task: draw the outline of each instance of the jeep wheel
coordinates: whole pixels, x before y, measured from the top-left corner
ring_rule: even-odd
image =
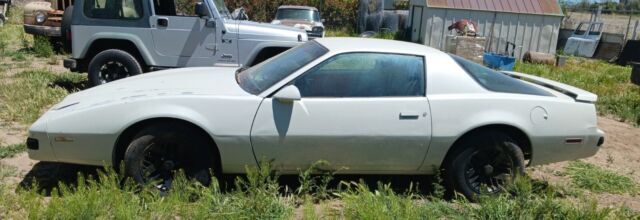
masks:
[[[106,50],[96,55],[90,62],[88,70],[89,80],[92,86],[97,86],[114,81],[143,73],[141,65],[134,56],[124,51],[115,49],[109,49],[111,50]]]

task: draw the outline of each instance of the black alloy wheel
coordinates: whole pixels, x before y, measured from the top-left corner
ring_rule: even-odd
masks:
[[[524,175],[526,166],[523,152],[516,142],[507,135],[503,133],[495,131],[487,131],[478,133],[469,137],[460,143],[462,148],[452,156],[450,160],[445,163],[445,182],[450,192],[457,191],[472,201],[476,201],[479,196],[484,195],[496,195],[500,193],[519,176]]]
[[[163,193],[170,190],[176,174],[179,172],[184,172],[185,176],[190,179],[195,180],[206,186],[210,184],[212,179],[211,175],[216,169],[214,161],[218,158],[217,154],[209,140],[199,130],[187,125],[176,123],[170,123],[151,126],[140,131],[133,140],[128,147],[124,158],[126,174],[138,183],[143,185],[152,184]]]

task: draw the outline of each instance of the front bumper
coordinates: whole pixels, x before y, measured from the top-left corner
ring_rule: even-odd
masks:
[[[74,59],[64,59],[63,64],[64,67],[71,70],[71,71],[75,71],[76,70],[78,65],[77,66],[77,61]]]
[[[24,31],[29,34],[35,35],[39,35],[51,37],[61,37],[61,28],[59,27],[42,26],[36,25],[32,25],[24,24]]]
[[[26,142],[27,146],[27,150],[30,158],[34,160],[56,162],[57,160],[52,147],[49,140],[47,132],[47,122],[41,118],[33,124],[29,130],[29,134],[28,138]]]
[[[307,31],[307,33],[309,40],[311,40],[317,38],[323,38],[324,36],[324,32],[317,32]]]

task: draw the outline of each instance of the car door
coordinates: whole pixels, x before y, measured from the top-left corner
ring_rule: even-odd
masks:
[[[163,65],[169,65],[172,67],[213,66],[216,52],[216,28],[212,26],[207,26],[205,18],[198,17],[195,13],[195,1],[157,0],[153,0],[155,13],[150,18],[153,41],[157,57]]]
[[[408,172],[417,171],[427,152],[431,134],[431,121],[428,101],[425,95],[425,66],[423,57],[410,55],[367,53],[346,53],[330,58],[303,74],[291,83],[298,88],[302,96],[301,100],[287,103],[271,98],[265,98],[256,115],[251,134],[251,138],[256,158],[260,160],[273,160],[274,166],[284,172],[292,172],[309,167],[312,163],[322,160],[329,162],[332,168],[345,168],[344,172],[365,173]]]

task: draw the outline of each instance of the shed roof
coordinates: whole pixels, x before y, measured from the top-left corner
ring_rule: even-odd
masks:
[[[527,14],[539,14],[548,15],[563,16],[563,13],[557,0],[427,0],[427,7],[461,9],[474,10],[504,12]]]

